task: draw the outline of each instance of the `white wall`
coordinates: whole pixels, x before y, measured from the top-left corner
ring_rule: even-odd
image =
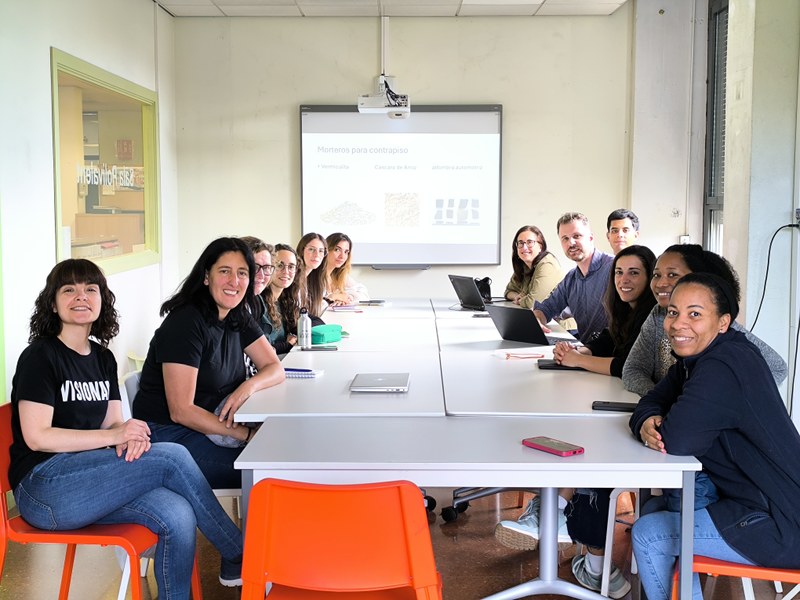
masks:
[[[53,168],[50,48],[54,47],[161,94],[160,112],[163,204],[165,209],[165,263],[175,256],[174,215],[176,196],[174,156],[173,106],[172,19],[149,0],[69,0],[28,0],[0,2],[0,78],[3,90],[0,101],[0,202],[2,234],[3,308],[7,389],[18,357],[27,342],[28,322],[35,298],[56,259]],[[109,277],[111,287],[118,297],[117,307],[121,314],[121,333],[113,345],[122,372],[129,369],[124,355],[130,350],[144,351],[158,321],[157,306],[162,297],[161,267],[155,266]]]
[[[504,107],[502,267],[438,268],[425,272],[376,272],[364,269],[357,275],[376,297],[454,295],[445,274],[450,271],[493,277],[495,294],[501,294],[510,274],[510,242],[515,230],[524,223],[541,226],[555,254],[567,265],[556,239],[555,222],[560,214],[571,209],[586,212],[600,235],[602,248],[609,249],[604,236],[607,213],[628,203],[632,17],[631,2],[609,17],[551,18],[390,18],[387,29],[387,72],[397,77],[398,90],[410,95],[412,104],[502,103]],[[193,66],[177,70],[177,102],[181,271],[186,272],[205,243],[222,234],[254,234],[270,242],[296,243],[300,236],[299,133],[298,104],[355,104],[357,95],[370,91],[380,70],[380,22],[378,18],[304,19],[219,19],[197,18],[176,20],[176,64]]]
[[[798,103],[798,64],[800,60],[800,5],[794,0],[776,0],[772,2],[753,2],[749,0],[730,0],[729,46],[727,83],[724,252],[746,279],[746,323],[752,326],[763,288],[769,242],[775,231],[783,225],[794,222],[794,207],[798,206],[797,191]],[[798,292],[793,274],[797,267],[797,229],[785,229],[776,235],[770,262],[770,276],[762,309],[754,332],[786,357],[794,359],[797,338]],[[795,420],[800,422],[800,412],[794,409]]]

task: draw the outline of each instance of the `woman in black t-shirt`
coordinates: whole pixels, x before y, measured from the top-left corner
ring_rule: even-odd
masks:
[[[143,368],[138,392],[133,405],[133,415],[148,422],[153,441],[173,441],[187,448],[213,488],[241,488],[241,475],[232,465],[242,449],[218,446],[208,439],[207,434],[226,435],[248,442],[254,432],[250,427],[233,423],[236,410],[255,392],[283,381],[284,373],[276,354],[247,308],[253,301],[255,264],[252,252],[240,238],[218,238],[206,248],[177,292],[162,305],[161,314],[167,316],[153,336]],[[259,371],[247,380],[243,352],[250,358]],[[218,416],[214,412],[224,400],[224,404]]]
[[[60,530],[80,528],[93,523],[138,523],[160,536],[155,555],[155,573],[160,598],[189,598],[197,526],[222,555],[220,581],[225,585],[241,585],[242,535],[220,505],[199,469],[185,449],[175,444],[151,444],[150,430],[145,422],[134,419],[123,422],[115,358],[106,346],[119,330],[113,296],[100,269],[88,260],[68,259],[55,266],[36,302],[30,325],[30,344],[19,358],[12,385],[12,441],[9,478],[21,516],[35,528]]]

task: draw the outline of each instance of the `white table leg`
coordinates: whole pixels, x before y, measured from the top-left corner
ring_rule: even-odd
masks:
[[[679,580],[680,598],[690,599],[692,596],[693,566],[693,544],[695,481],[695,471],[684,471],[683,476],[681,511],[681,542],[679,562]]]
[[[537,594],[556,594],[584,600],[608,600],[599,594],[567,581],[558,578],[558,488],[540,488],[540,495],[541,502],[539,519],[540,535],[538,548],[539,552],[539,576],[535,579],[487,597],[485,600],[511,600]]]

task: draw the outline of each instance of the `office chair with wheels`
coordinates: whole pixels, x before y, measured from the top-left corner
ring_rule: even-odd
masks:
[[[12,437],[11,423],[12,405],[8,403],[0,406],[0,479],[0,570],[1,579],[9,540],[18,543],[62,544],[67,546],[58,600],[67,600],[68,596],[76,551],[78,545],[119,546],[125,551],[129,564],[137,564],[137,560],[144,551],[157,543],[158,537],[146,527],[136,524],[90,525],[80,529],[61,531],[46,531],[30,526],[21,516],[9,517],[7,495],[11,488],[8,478],[8,471],[10,464],[10,448]],[[197,563],[195,559],[192,581],[192,593],[195,600],[202,599]],[[131,579],[132,600],[141,600],[142,596],[141,578],[135,577]]]
[[[752,584],[752,579],[771,581],[775,582],[776,591],[780,591],[778,582],[784,582],[796,584],[800,584],[800,570],[793,570],[772,568],[739,564],[698,555],[694,555],[693,560],[693,573],[704,573],[715,576],[727,576],[738,577],[742,579],[745,600],[755,600]],[[673,578],[672,592],[671,597],[675,600],[679,599],[678,580],[678,569],[676,568]],[[800,587],[796,586],[787,595],[783,596],[783,600],[790,600],[800,593]]]
[[[324,485],[265,479],[253,486],[248,509],[242,576],[242,600],[263,600],[266,588],[270,587],[269,600],[323,597],[335,596],[340,600],[363,598],[434,600],[442,598],[441,579],[436,570],[424,502],[418,487],[406,481],[350,485]]]

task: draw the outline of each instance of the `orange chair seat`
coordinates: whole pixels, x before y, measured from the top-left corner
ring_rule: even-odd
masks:
[[[694,555],[693,560],[693,573],[703,573],[716,576],[728,576],[742,578],[800,584],[800,570],[792,570],[749,565],[730,562],[698,555]],[[672,595],[673,600],[677,600],[679,591],[677,583],[678,577],[678,569],[676,568],[673,578]]]

